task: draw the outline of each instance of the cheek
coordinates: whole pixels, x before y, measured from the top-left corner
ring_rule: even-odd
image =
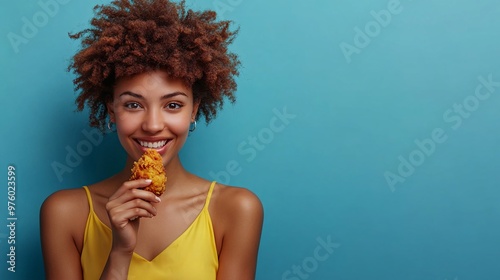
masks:
[[[137,129],[138,126],[140,126],[140,119],[141,118],[135,117],[131,114],[121,114],[119,112],[116,116],[116,124],[117,130],[118,130],[123,133],[131,132]]]
[[[166,120],[167,125],[169,130],[173,133],[177,134],[178,135],[186,134],[189,132],[190,122],[189,118],[179,115],[180,116],[171,117]]]

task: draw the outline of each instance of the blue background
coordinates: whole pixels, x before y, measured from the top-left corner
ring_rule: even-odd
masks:
[[[500,279],[500,190],[498,184],[500,128],[500,58],[499,52],[500,4],[494,0],[459,1],[401,0],[325,1],[245,0],[191,1],[187,5],[195,9],[217,9],[223,18],[232,20],[242,29],[231,49],[239,54],[243,65],[238,81],[237,104],[228,104],[217,119],[207,127],[201,124],[188,140],[182,154],[185,167],[203,177],[249,188],[260,197],[265,207],[265,219],[256,279]],[[52,16],[43,17],[44,10],[37,1],[4,1],[0,12],[1,56],[0,91],[3,102],[0,117],[2,186],[0,190],[0,279],[43,279],[43,267],[39,238],[38,208],[48,195],[59,189],[79,187],[102,179],[121,169],[125,156],[114,134],[109,134],[72,168],[58,178],[52,166],[56,162],[66,164],[67,148],[75,149],[87,139],[82,131],[94,132],[87,124],[87,113],[75,113],[72,74],[64,71],[79,45],[66,35],[87,27],[94,5],[108,1],[65,1]],[[12,163],[17,169],[16,230],[16,273],[7,272],[7,166]],[[24,43],[14,47],[7,34],[22,35],[23,17],[42,26]],[[495,81],[488,91],[479,78]],[[328,241],[336,246],[327,250],[320,245]],[[285,111],[288,116],[284,123],[278,116]],[[436,128],[442,135],[432,140]],[[256,137],[258,144],[251,144],[250,137]],[[475,96],[477,86],[481,95]],[[461,114],[457,106],[465,108]]]

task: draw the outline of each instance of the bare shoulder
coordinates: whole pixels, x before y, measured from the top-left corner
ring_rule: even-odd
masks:
[[[247,189],[238,187],[231,187],[218,184],[214,191],[214,196],[212,201],[216,202],[214,217],[213,221],[220,266],[217,279],[254,279],[258,252],[263,223],[263,206],[259,198],[251,191]]]
[[[43,203],[40,210],[40,218],[42,223],[48,223],[52,225],[58,225],[66,227],[74,225],[81,225],[86,219],[89,209],[88,203],[84,188],[79,188],[77,189],[70,189],[60,190],[47,197]]]
[[[60,190],[52,194],[46,198],[41,207],[42,211],[53,211],[67,213],[77,209],[82,210],[82,207],[88,207],[87,202],[85,191],[82,187],[78,189],[70,189]]]
[[[217,187],[214,192],[214,200],[217,213],[223,214],[226,218],[234,219],[247,218],[253,217],[254,219],[261,220],[263,215],[263,206],[260,199],[251,191],[245,188],[240,187],[228,186],[217,184]]]
[[[83,238],[85,226],[89,210],[85,192],[82,187],[78,189],[70,189],[57,191],[46,198],[41,207],[40,212],[40,232],[42,252],[45,266],[46,279],[81,279],[80,272],[81,274],[80,256],[83,245]]]

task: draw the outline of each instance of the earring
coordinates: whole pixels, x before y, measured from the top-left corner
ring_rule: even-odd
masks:
[[[112,123],[110,120],[107,124],[107,126],[108,130],[112,131],[111,125]]]
[[[197,125],[196,120],[190,124],[189,132],[191,132],[195,131]]]

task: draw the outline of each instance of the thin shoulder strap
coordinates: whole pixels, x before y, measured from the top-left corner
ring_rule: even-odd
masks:
[[[214,188],[216,183],[216,181],[213,181],[210,186],[206,199],[204,208],[208,208],[212,194]]]
[[[85,190],[89,205],[90,211],[91,212],[95,211],[93,209],[92,199],[91,196],[90,191],[87,186],[83,186],[84,190]]]

